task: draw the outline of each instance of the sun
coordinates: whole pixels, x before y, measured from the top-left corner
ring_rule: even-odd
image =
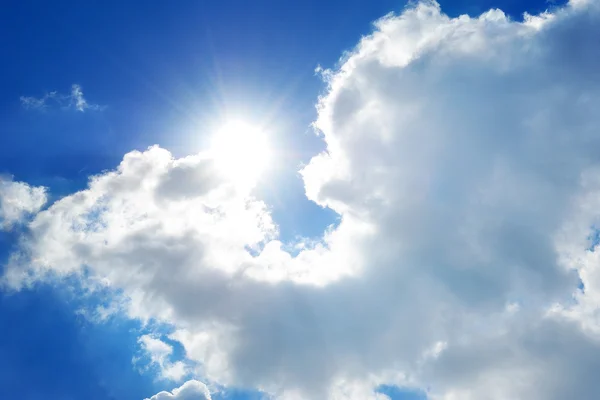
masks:
[[[231,179],[240,182],[251,184],[255,183],[265,171],[271,159],[271,148],[266,133],[258,127],[239,120],[233,120],[228,122],[216,131],[212,139],[210,147],[210,152],[214,160],[219,171]]]

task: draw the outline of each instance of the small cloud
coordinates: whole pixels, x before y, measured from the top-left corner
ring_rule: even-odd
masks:
[[[16,182],[9,178],[0,176],[0,230],[10,230],[14,225],[22,222],[27,217],[38,212],[47,201],[47,195],[45,187],[34,187],[22,182]]]
[[[205,384],[196,380],[189,380],[180,387],[175,389],[171,392],[163,391],[145,400],[211,400],[210,392]]]
[[[21,96],[20,99],[22,106],[26,109],[31,109],[42,110],[53,106],[65,109],[73,109],[82,112],[87,110],[100,111],[106,107],[97,104],[89,103],[85,98],[81,86],[77,84],[73,84],[71,87],[71,92],[68,94],[62,94],[55,91],[47,93],[43,97]]]
[[[160,368],[160,378],[176,381],[180,381],[188,373],[188,369],[185,363],[181,361],[171,361],[170,358],[173,353],[173,348],[171,344],[166,343],[156,336],[150,335],[144,335],[139,338],[138,342],[140,346],[150,359],[151,364]],[[136,364],[140,360],[135,357],[132,361]]]

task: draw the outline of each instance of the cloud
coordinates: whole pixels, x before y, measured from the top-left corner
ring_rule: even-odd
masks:
[[[22,222],[28,216],[40,210],[47,201],[46,189],[42,187],[34,187],[22,182],[15,182],[11,179],[4,178],[0,177],[0,228],[4,230],[10,229],[14,225]]]
[[[70,94],[62,94],[55,91],[47,93],[43,96],[39,98],[27,96],[21,96],[20,99],[22,106],[26,109],[42,110],[54,106],[63,109],[73,109],[82,112],[87,110],[96,111],[102,111],[105,107],[97,104],[89,103],[85,98],[81,86],[77,84],[72,84]]]
[[[599,366],[600,343],[597,336],[581,330],[577,325],[561,319],[550,318],[533,320],[520,317],[509,322],[502,331],[490,332],[466,344],[457,344],[446,351],[435,362],[426,366],[422,372],[424,377],[435,380],[438,387],[444,389],[443,394],[433,398],[470,400],[489,399],[550,399],[573,398],[593,399],[600,397],[600,389],[594,383],[593,373]]]
[[[323,72],[329,88],[319,101],[316,126],[328,148],[301,170],[308,198],[339,213],[341,223],[295,255],[287,254],[266,205],[219,171],[210,156],[203,153],[178,159],[159,147],[127,154],[117,169],[91,178],[89,188],[63,198],[36,215],[21,243],[21,257],[13,258],[7,268],[7,280],[17,287],[20,279],[44,279],[47,272],[67,276],[87,268],[129,297],[128,316],[171,323],[175,329],[170,339],[181,342],[190,360],[200,362],[196,375],[220,384],[259,388],[281,399],[380,399],[376,389],[383,384],[426,388],[431,399],[563,399],[568,392],[596,398],[595,360],[599,359],[597,309],[599,270],[591,238],[600,219],[600,131],[600,76],[597,68],[600,52],[595,40],[600,34],[600,3],[592,0],[575,2],[552,12],[514,22],[497,9],[476,17],[446,17],[437,3],[424,2],[383,18],[340,63],[339,69]]]
[[[166,392],[164,391],[157,394],[146,400],[211,400],[211,397],[206,385],[198,381],[192,380],[185,383],[180,387],[170,392]]]
[[[187,366],[181,361],[172,362],[170,359],[173,353],[173,346],[161,340],[157,337],[150,335],[142,335],[138,341],[143,350],[147,353],[150,358],[151,363],[159,367],[160,373],[162,378],[174,381],[180,381],[188,372]]]

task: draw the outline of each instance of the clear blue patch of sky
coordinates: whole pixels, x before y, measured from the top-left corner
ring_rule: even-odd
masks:
[[[415,390],[405,389],[397,386],[387,385],[381,385],[377,390],[377,392],[387,395],[391,400],[427,400],[428,398],[424,392]]]
[[[132,368],[131,359],[137,345],[136,323],[125,320],[114,320],[109,325],[91,323],[75,313],[75,309],[55,287],[40,286],[30,290],[26,290],[16,293],[0,293],[0,398],[16,398],[28,400],[47,399],[139,399],[155,393],[154,377],[141,375]]]

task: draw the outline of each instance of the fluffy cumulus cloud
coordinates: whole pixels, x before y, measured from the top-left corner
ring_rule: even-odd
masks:
[[[47,201],[46,190],[42,187],[33,187],[25,183],[12,181],[12,178],[0,177],[0,229],[8,230],[15,224],[22,222],[28,216],[40,210]]]
[[[175,327],[169,339],[181,342],[188,358],[199,363],[194,375],[219,384],[258,388],[282,399],[383,399],[375,390],[382,383],[425,389],[431,399],[470,400],[597,398],[600,394],[594,374],[600,358],[600,327],[597,310],[600,281],[595,229],[600,222],[600,46],[600,2],[578,0],[553,11],[514,22],[497,9],[476,17],[447,17],[435,2],[423,2],[377,21],[374,31],[341,61],[338,69],[324,72],[327,89],[319,101],[316,125],[328,148],[302,169],[307,198],[340,214],[340,224],[293,256],[277,238],[277,227],[264,203],[251,195],[251,188],[222,173],[208,152],[179,159],[159,147],[127,154],[117,169],[91,178],[88,188],[59,200],[34,218],[19,251],[6,268],[5,281],[15,287],[49,275],[73,275],[85,268],[123,291],[128,300],[125,310],[133,318],[156,318]],[[160,393],[152,399],[182,398],[188,387],[204,387],[192,381],[172,393]]]
[[[211,400],[211,396],[205,384],[195,380],[191,380],[171,392],[161,392],[145,400]]]
[[[27,96],[21,96],[20,99],[22,105],[25,109],[44,110],[54,106],[67,110],[69,109],[83,112],[87,110],[96,111],[104,109],[104,107],[97,104],[89,103],[85,98],[81,86],[77,84],[72,84],[70,94],[60,93],[56,91],[50,92],[41,97]]]

